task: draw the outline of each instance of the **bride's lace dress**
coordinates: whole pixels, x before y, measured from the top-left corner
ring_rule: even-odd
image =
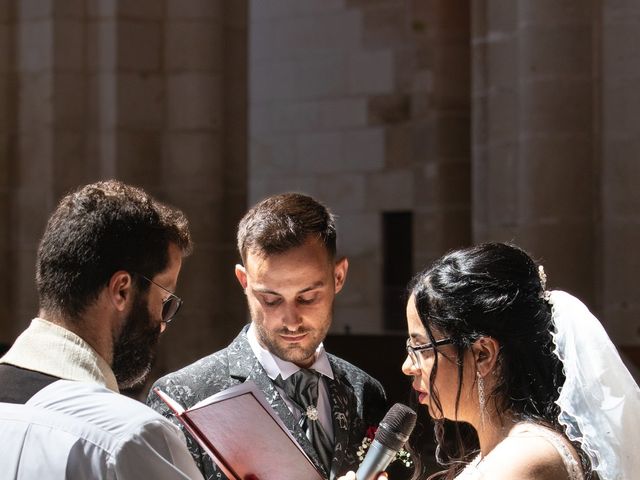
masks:
[[[527,424],[520,429],[521,432],[539,435],[549,442],[559,453],[567,471],[569,480],[584,480],[582,469],[576,457],[568,446],[567,441],[561,434],[545,427],[533,424]],[[456,480],[475,480],[481,478],[480,463],[482,459],[479,454],[474,459],[456,478]]]

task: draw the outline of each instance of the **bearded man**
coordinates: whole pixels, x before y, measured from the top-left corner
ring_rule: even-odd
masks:
[[[36,281],[39,298],[39,313],[0,361],[0,462],[3,478],[35,479],[100,478],[134,479],[147,478],[178,479],[202,479],[201,475],[188,451],[181,431],[170,422],[138,401],[119,394],[119,388],[129,388],[143,382],[149,373],[158,338],[180,307],[182,301],[174,294],[183,258],[192,249],[187,220],[180,211],[159,203],[140,189],[115,181],[105,181],[85,186],[63,198],[50,218],[39,246],[36,265]]]

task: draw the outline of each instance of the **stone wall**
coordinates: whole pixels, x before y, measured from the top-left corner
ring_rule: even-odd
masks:
[[[0,210],[2,226],[0,237],[0,266],[4,272],[0,292],[4,305],[12,305],[0,313],[0,341],[11,342],[38,311],[33,279],[36,245],[49,215],[60,196],[78,185],[111,177],[142,186],[157,197],[184,210],[190,219],[196,247],[195,260],[186,260],[178,290],[186,305],[174,325],[163,337],[159,369],[173,369],[221,346],[233,337],[245,318],[243,299],[233,277],[235,227],[246,206],[247,3],[242,1],[176,0],[156,1],[34,0],[16,1],[4,0],[0,9],[0,107]]]
[[[449,248],[466,244],[470,241],[469,38],[468,2],[454,5],[447,1],[269,1],[254,0],[250,4],[250,201],[256,201],[274,192],[303,191],[323,201],[338,215],[339,251],[351,259],[347,285],[338,297],[333,332],[382,333],[382,212],[412,211],[414,220],[414,271]]]
[[[0,0],[0,270],[0,302],[0,342],[9,343],[37,311],[32,272],[37,242],[57,199],[75,185],[113,176],[143,186],[162,199],[183,208],[192,220],[197,253],[185,265],[179,291],[186,301],[184,310],[162,342],[160,370],[175,368],[228,342],[246,318],[245,302],[233,276],[235,225],[247,206],[266,195],[287,190],[302,190],[326,202],[339,216],[339,249],[351,259],[348,283],[337,303],[334,332],[383,334],[382,281],[382,214],[407,210],[413,213],[413,271],[450,249],[483,240],[513,240],[528,249],[546,265],[551,285],[579,294],[598,313],[615,340],[640,362],[640,328],[635,247],[640,231],[637,217],[640,143],[640,58],[636,48],[640,10],[633,0],[586,2],[575,0],[486,0],[454,2],[447,0],[255,0],[251,2],[210,0]]]
[[[640,72],[640,58],[634,48],[640,11],[632,0],[598,2],[482,0],[476,2],[414,1],[278,1],[251,1],[250,40],[250,201],[283,190],[302,190],[323,199],[340,217],[340,246],[352,261],[349,282],[338,303],[334,332],[383,333],[381,297],[381,214],[386,211],[412,211],[414,216],[414,271],[451,248],[489,240],[513,241],[523,246],[546,266],[551,286],[578,294],[599,315],[614,338],[631,356],[639,356],[640,328],[635,273],[639,266],[632,249],[639,234],[637,211],[639,104],[636,85]]]

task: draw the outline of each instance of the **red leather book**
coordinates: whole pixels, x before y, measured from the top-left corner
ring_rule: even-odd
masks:
[[[186,410],[166,394],[157,388],[153,389],[174,413],[176,417],[209,455],[228,478],[242,480],[253,478],[260,480],[323,480],[321,475],[269,404],[263,394],[253,382],[247,381],[210,397]]]

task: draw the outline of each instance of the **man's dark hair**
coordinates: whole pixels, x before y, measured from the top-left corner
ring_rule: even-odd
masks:
[[[239,223],[237,238],[237,246],[241,257],[244,263],[248,252],[253,251],[268,255],[286,252],[291,249],[302,245],[310,236],[315,237],[324,245],[332,258],[336,255],[336,232],[334,215],[325,206],[308,196],[298,193],[284,193],[269,197],[261,201],[248,211]]]
[[[36,281],[41,309],[76,318],[95,301],[114,273],[120,270],[141,274],[151,279],[166,268],[169,260],[168,249],[170,244],[175,244],[185,257],[190,253],[192,246],[187,219],[182,212],[158,202],[141,189],[115,180],[99,182],[82,187],[62,199],[49,220],[39,246],[36,267]],[[145,281],[138,284],[141,290],[148,288]]]

